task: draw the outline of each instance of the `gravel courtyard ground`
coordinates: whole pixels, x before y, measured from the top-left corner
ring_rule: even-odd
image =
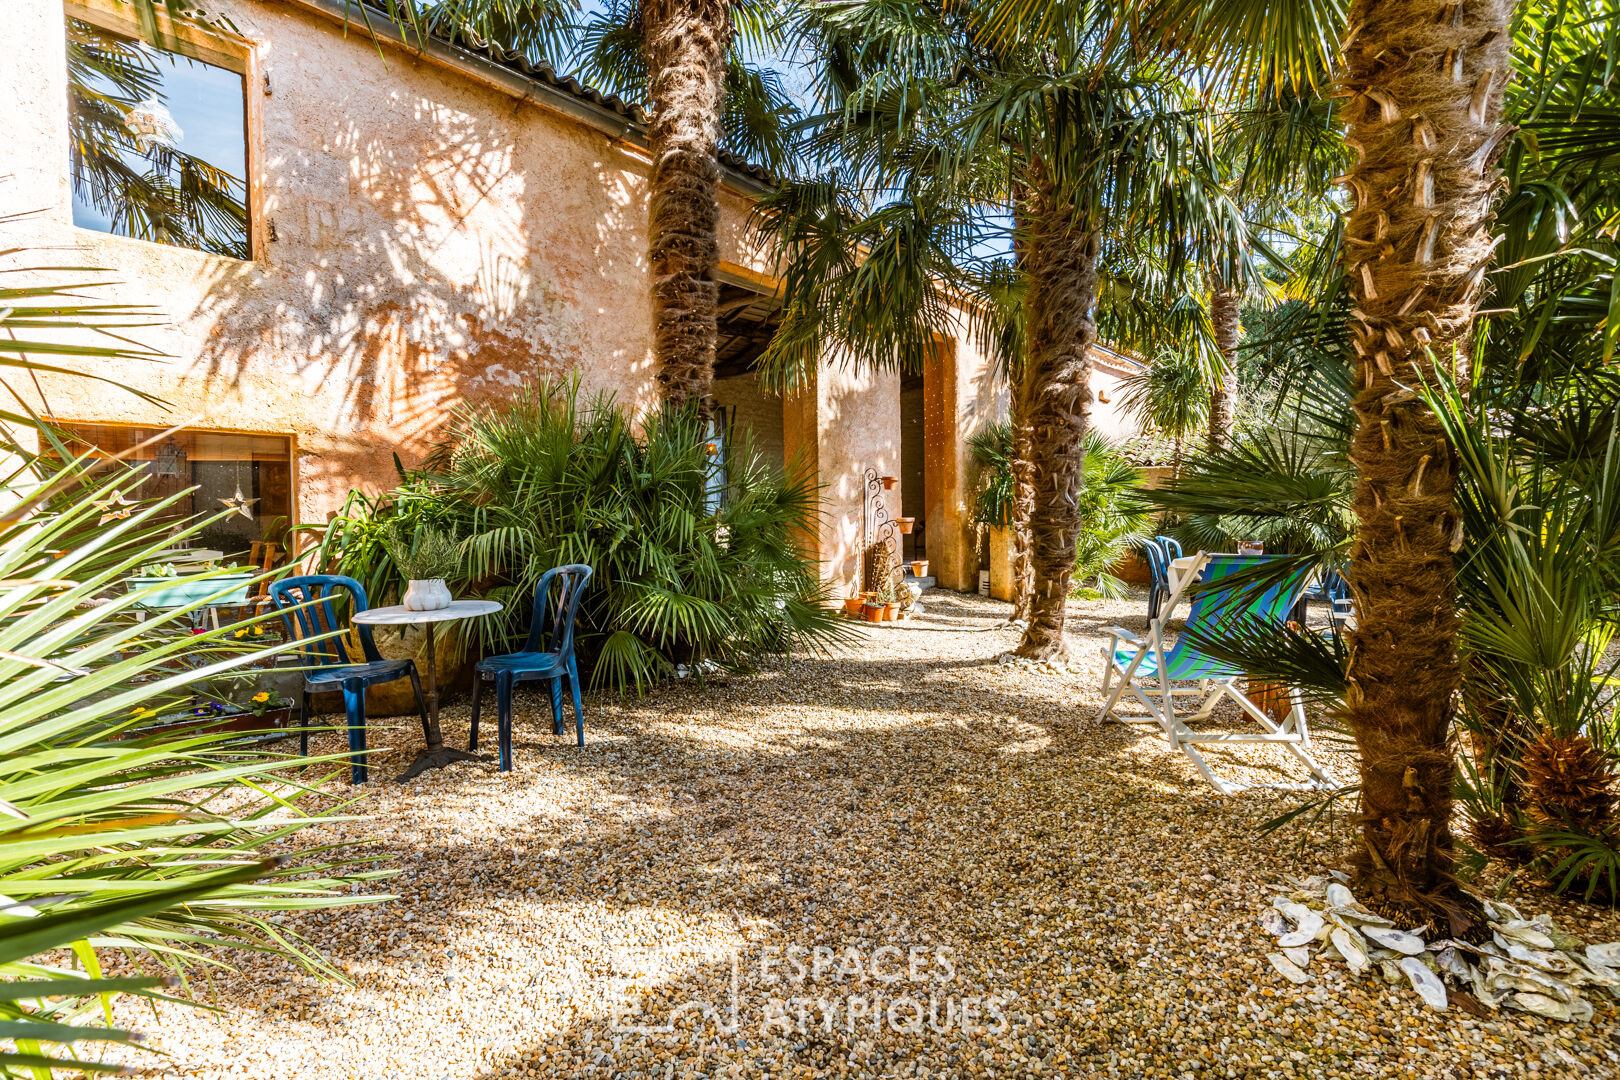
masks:
[[[1065,672],[996,661],[1016,640],[1000,603],[935,591],[917,622],[871,629],[840,655],[630,701],[588,700],[587,748],[553,737],[540,692],[522,703],[514,773],[472,763],[431,773],[405,786],[376,782],[358,808],[369,821],[325,828],[328,839],[375,837],[401,875],[378,886],[399,900],[287,921],[331,955],[354,986],[320,984],[279,963],[236,955],[239,971],[212,977],[219,1013],[164,1006],[160,1021],[129,1005],[120,1019],[150,1033],[166,1060],[135,1052],[126,1059],[159,1075],[315,1080],[330,1078],[939,1076],[1034,1077],[1612,1077],[1620,1074],[1616,1001],[1603,1001],[1592,1024],[1571,1026],[1506,1012],[1484,1019],[1425,1010],[1411,991],[1313,964],[1313,982],[1294,987],[1271,969],[1256,915],[1286,874],[1301,877],[1332,866],[1351,840],[1343,815],[1267,837],[1256,829],[1299,797],[1268,792],[1221,798],[1149,729],[1096,724],[1102,625],[1144,626],[1142,600],[1074,603],[1072,619],[1085,659]],[[1620,939],[1620,917],[1511,888],[1505,897],[1593,942]],[[1269,747],[1213,752],[1216,770],[1232,777],[1301,779],[1303,770]],[[405,722],[374,728],[374,774],[396,775],[421,735]],[[447,737],[464,746],[467,708],[446,709]],[[1343,778],[1356,774],[1352,755],[1327,749],[1320,757]]]

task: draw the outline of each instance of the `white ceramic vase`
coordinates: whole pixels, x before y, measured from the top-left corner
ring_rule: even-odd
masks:
[[[409,581],[402,603],[407,610],[416,611],[430,611],[439,610],[449,606],[453,599],[452,595],[443,579],[414,580]]]

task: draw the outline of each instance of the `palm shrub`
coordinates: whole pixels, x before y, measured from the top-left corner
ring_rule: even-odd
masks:
[[[388,497],[355,506],[328,526],[318,560],[378,585],[378,594],[402,584],[388,554],[387,538],[399,527],[445,529],[457,540],[461,563],[454,584],[503,603],[504,611],[473,623],[466,645],[488,652],[516,648],[528,629],[533,591],[543,573],[554,565],[583,562],[595,570],[579,612],[576,638],[597,686],[640,692],[682,665],[704,660],[735,666],[754,657],[828,645],[845,633],[815,566],[798,552],[795,537],[819,526],[819,493],[813,480],[783,477],[745,446],[732,449],[725,503],[711,512],[705,494],[716,462],[702,422],[694,411],[666,409],[649,416],[639,433],[609,397],[580,403],[578,381],[545,382],[501,405],[466,408],[459,413],[445,442]]]
[[[1150,521],[1149,509],[1137,498],[1143,479],[1141,472],[1125,455],[1094,430],[1086,432],[1084,465],[1079,498],[1082,526],[1077,540],[1074,579],[1078,587],[1084,588],[1086,582],[1094,582],[1097,593],[1112,599],[1124,595],[1125,583],[1110,572],[1130,549],[1148,540]]]
[[[186,575],[132,594],[121,581],[216,519],[200,518],[176,528],[168,516],[176,499],[141,501],[141,471],[71,454],[60,434],[25,411],[7,415],[0,442],[10,468],[0,484],[0,682],[0,896],[0,1019],[11,1047],[0,1051],[0,1076],[43,1076],[67,1054],[80,1073],[108,1070],[82,1044],[130,1042],[131,1035],[98,1025],[90,1013],[110,1019],[112,998],[123,993],[158,996],[163,985],[199,967],[221,966],[220,945],[273,953],[324,977],[341,978],[309,943],[271,919],[276,913],[385,899],[353,890],[380,875],[360,859],[298,840],[305,828],[336,819],[297,776],[312,760],[240,741],[241,733],[200,728],[152,733],[142,727],[189,696],[197,685],[229,679],[249,662],[289,646],[247,651],[233,638],[242,623],[194,633],[190,624],[201,603],[136,618],[135,605],[144,594],[211,574]],[[143,314],[83,299],[82,286],[13,285],[0,283],[0,367],[25,372],[49,367],[38,356],[102,359],[142,356],[121,330]],[[113,955],[137,974],[103,978],[103,964]]]
[[[1125,584],[1110,572],[1131,548],[1148,538],[1150,521],[1147,506],[1137,497],[1143,479],[1139,470],[1122,452],[1094,430],[1084,436],[1084,463],[1078,500],[1082,525],[1077,537],[1073,576],[1077,592],[1093,581],[1099,594],[1113,598],[1123,594]],[[1011,520],[1015,488],[1014,432],[1011,424],[1000,420],[986,425],[968,439],[970,453],[981,471],[979,491],[975,498],[974,521],[992,528],[1005,528]]]
[[[1006,528],[1013,521],[1016,493],[1015,454],[1013,425],[1006,421],[992,421],[970,435],[967,444],[971,457],[980,470],[980,478],[973,511],[973,522],[992,528]]]

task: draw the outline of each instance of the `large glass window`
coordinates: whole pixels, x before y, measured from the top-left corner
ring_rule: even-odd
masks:
[[[160,499],[196,488],[176,503],[171,513],[176,520],[214,514],[234,508],[233,512],[211,525],[190,541],[190,546],[220,553],[211,557],[240,560],[251,553],[255,542],[270,542],[284,549],[292,516],[291,439],[282,436],[182,430],[123,459],[132,463],[145,463],[146,480],[136,493],[143,499]],[[59,425],[80,443],[69,447],[73,452],[120,453],[158,436],[164,429],[69,423]]]
[[[150,45],[77,18],[66,18],[73,220],[82,227],[244,259],[251,258],[247,189],[246,108],[243,73]]]

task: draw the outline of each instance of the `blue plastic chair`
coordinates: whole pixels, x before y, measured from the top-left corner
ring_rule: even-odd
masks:
[[[270,584],[269,593],[291,636],[309,643],[299,647],[300,659],[307,669],[299,701],[300,753],[308,753],[308,693],[342,690],[351,757],[351,779],[356,785],[367,782],[365,693],[369,686],[410,678],[426,731],[428,724],[424,696],[413,659],[384,660],[378,653],[370,626],[355,625],[364,658],[351,657],[349,635],[342,634],[319,641],[310,640],[342,628],[337,608],[345,593],[354,613],[368,609],[366,591],[356,579],[337,575],[308,575],[284,579]]]
[[[1150,575],[1147,616],[1150,623],[1158,618],[1162,602],[1168,592],[1168,568],[1165,553],[1156,539],[1142,543],[1142,553],[1148,564]]]
[[[1153,538],[1165,554],[1166,564],[1172,559],[1183,558],[1183,549],[1179,542],[1172,537],[1158,535]]]
[[[543,680],[549,683],[553,717],[553,734],[563,735],[561,683],[565,676],[569,681],[576,723],[578,746],[584,747],[584,726],[580,688],[573,647],[575,616],[593,568],[577,564],[551,568],[543,575],[534,593],[534,608],[528,640],[522,652],[484,658],[475,665],[475,682],[471,710],[469,751],[476,751],[484,682],[495,682],[498,718],[499,768],[503,773],[512,769],[512,697],[517,682]],[[554,583],[557,587],[554,602],[552,596]]]
[[[1290,712],[1278,724],[1238,686],[1246,673],[1229,662],[1202,652],[1187,632],[1167,646],[1163,620],[1150,624],[1147,641],[1120,627],[1103,627],[1110,640],[1104,650],[1103,693],[1108,697],[1097,718],[1158,724],[1169,741],[1186,755],[1201,775],[1225,795],[1244,787],[1218,778],[1197,748],[1198,744],[1257,742],[1278,743],[1307,766],[1312,778],[1304,789],[1334,788],[1340,784],[1310,756],[1310,737],[1302,698],[1297,690],[1289,690]],[[1186,624],[1188,630],[1212,631],[1246,621],[1284,622],[1303,589],[1306,575],[1302,569],[1261,589],[1255,582],[1236,586],[1222,581],[1278,556],[1199,553],[1197,567],[1203,574],[1195,592],[1190,573],[1169,599],[1170,610],[1189,592],[1193,592]],[[1261,734],[1195,731],[1187,725],[1208,718],[1223,698],[1232,700],[1247,717],[1264,729]],[[1119,713],[1115,708],[1127,693],[1146,709],[1146,716]],[[1193,715],[1185,715],[1175,707],[1177,697],[1202,699]],[[1295,785],[1267,785],[1287,789]]]

